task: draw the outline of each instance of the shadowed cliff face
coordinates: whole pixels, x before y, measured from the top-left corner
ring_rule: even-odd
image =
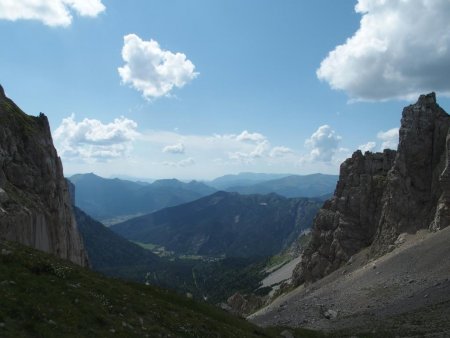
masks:
[[[357,151],[341,165],[339,179],[334,196],[324,204],[323,208],[319,211],[314,221],[311,241],[304,253],[303,260],[294,272],[294,280],[299,284],[305,281],[311,281],[319,279],[340,267],[343,263],[347,262],[350,257],[361,249],[371,244],[374,238],[382,210],[382,201],[387,182],[387,175],[393,164],[397,152],[390,150],[386,150],[382,153],[371,153],[367,152],[364,156],[361,151]]]
[[[385,253],[401,232],[412,232],[426,228],[439,229],[447,226],[449,218],[443,215],[444,209],[448,210],[448,201],[444,196],[449,193],[448,185],[442,185],[441,175],[445,172],[448,161],[448,153],[446,145],[446,141],[450,125],[450,117],[436,102],[435,94],[422,95],[416,104],[404,107],[399,134],[399,142],[397,154],[393,167],[389,172],[386,190],[383,199],[383,210],[377,231],[376,237],[371,250],[373,254]]]
[[[0,237],[17,242],[48,252],[52,253],[81,265],[87,265],[87,259],[74,218],[67,185],[63,175],[62,164],[54,148],[47,117],[41,113],[38,117],[29,116],[24,113],[9,99],[5,95],[0,85]]]
[[[321,278],[343,265],[354,254],[366,247],[371,246],[370,255],[374,257],[389,252],[399,235],[404,232],[413,233],[420,229],[438,230],[450,224],[450,136],[449,132],[450,117],[436,102],[435,93],[420,96],[418,102],[403,109],[399,135],[399,143],[397,152],[386,149],[383,153],[356,152],[341,165],[339,181],[334,196],[326,202],[315,218],[312,241],[305,251],[303,259],[294,272],[294,283],[298,285],[304,282],[311,282]]]

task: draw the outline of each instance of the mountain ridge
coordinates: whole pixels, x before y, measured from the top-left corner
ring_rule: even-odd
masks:
[[[107,179],[91,173],[89,174],[78,174],[68,178],[75,184],[77,191],[75,204],[80,208],[91,216],[98,220],[110,219],[116,217],[120,217],[148,213],[169,206],[177,205],[191,201],[215,192],[216,190],[200,182],[194,181],[187,183],[174,179],[169,179],[157,180],[152,183],[146,183],[117,179]]]
[[[337,182],[338,176],[336,175],[328,175],[317,173],[316,174],[304,175],[291,175],[276,179],[266,180],[266,181],[244,186],[232,186],[225,189],[226,191],[237,192],[243,194],[267,194],[272,192],[289,198],[302,197],[319,197],[328,194],[333,193]]]
[[[262,173],[246,172],[242,172],[237,174],[229,174],[218,177],[211,181],[207,181],[206,183],[211,186],[219,190],[225,190],[232,186],[245,186],[250,184],[254,184],[266,181],[280,178],[292,175],[290,174],[278,174]]]
[[[0,238],[15,241],[56,255],[70,260],[83,266],[88,264],[86,255],[73,214],[67,183],[64,178],[62,164],[53,144],[48,118],[42,113],[36,117],[27,115],[11,100],[5,96],[3,89],[0,85]]]
[[[272,193],[267,195],[243,195],[222,191],[213,194],[192,202],[181,205],[163,209],[154,213],[138,217],[112,226],[112,230],[128,239],[165,246],[168,249],[180,253],[213,256],[223,255],[248,257],[253,256],[269,256],[276,254],[295,240],[303,230],[309,228],[315,213],[322,203],[320,200],[303,198],[291,199]]]

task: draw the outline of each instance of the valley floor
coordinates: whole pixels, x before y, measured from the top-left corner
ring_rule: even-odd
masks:
[[[280,297],[273,303],[250,316],[249,320],[261,326],[282,325],[292,327],[303,327],[328,331],[340,335],[367,333],[371,335],[415,336],[450,337],[450,227],[435,233],[421,231],[414,235],[402,234],[396,248],[387,255],[367,263],[367,252],[363,251],[353,257],[352,262],[319,281],[306,287],[302,286],[287,294]]]

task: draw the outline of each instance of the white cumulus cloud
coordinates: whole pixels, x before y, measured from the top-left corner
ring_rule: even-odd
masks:
[[[261,142],[266,140],[266,137],[263,135],[259,133],[251,133],[246,130],[244,130],[241,134],[237,135],[236,140],[238,141]]]
[[[381,140],[382,144],[381,145],[381,149],[379,150],[390,149],[397,149],[398,144],[399,140],[399,128],[392,128],[392,129],[385,131],[381,131],[377,134],[377,138]]]
[[[21,20],[37,20],[49,26],[61,26],[65,27],[71,25],[73,18],[72,13],[74,12],[80,16],[95,17],[106,9],[101,0],[0,0],[0,19],[4,19],[12,21]]]
[[[331,162],[336,152],[339,151],[339,145],[341,138],[329,125],[322,125],[305,141],[305,145],[310,148],[310,160],[314,161],[327,162]]]
[[[353,100],[383,100],[395,98],[414,98],[420,93],[435,91],[448,95],[450,94],[450,81],[448,76],[450,69],[450,0],[359,0],[355,8],[362,16],[359,29],[343,44],[338,46],[322,61],[317,73],[318,78],[328,82],[333,89],[345,91]]]
[[[273,158],[277,158],[282,157],[288,154],[293,154],[294,152],[293,150],[287,147],[283,146],[276,146],[271,149],[269,156]]]
[[[228,155],[229,159],[244,163],[249,163],[253,162],[254,159],[261,158],[264,156],[270,147],[269,141],[265,140],[261,142],[259,142],[255,145],[253,149],[246,152],[242,151],[230,152]]]
[[[238,135],[229,134],[229,135],[218,136],[218,137],[227,138],[237,143],[242,145],[238,151],[230,152],[228,154],[229,159],[243,163],[252,163],[255,159],[264,157],[267,152],[270,148],[270,144],[266,136],[256,132],[252,133],[245,130]]]
[[[364,153],[368,151],[372,151],[376,146],[376,142],[370,141],[365,144],[359,145],[358,149],[362,151],[362,153]]]
[[[159,44],[156,40],[145,41],[135,34],[124,35],[124,45],[122,51],[122,57],[125,63],[118,71],[123,83],[127,84],[142,93],[143,97],[147,99],[157,98],[162,96],[169,95],[174,87],[181,88],[200,74],[195,71],[195,65],[182,53],[174,53],[170,51],[161,49]]]
[[[185,150],[185,147],[183,143],[177,143],[177,144],[165,146],[162,150],[162,152],[166,153],[179,154],[184,154]]]
[[[122,157],[126,155],[132,147],[131,143],[140,134],[136,131],[137,123],[124,117],[116,118],[113,122],[105,124],[98,120],[86,118],[80,122],[76,122],[74,114],[69,117],[65,118],[57,129],[55,130],[54,135],[59,154],[64,157],[73,158],[100,160]]]

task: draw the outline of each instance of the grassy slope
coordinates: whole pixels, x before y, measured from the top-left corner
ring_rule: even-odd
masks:
[[[149,286],[107,278],[95,273],[49,255],[11,242],[0,242],[0,336],[7,337],[156,337],[277,337],[281,329],[261,329],[241,319],[233,317],[217,308],[182,297],[168,291]],[[315,333],[296,331],[296,336],[315,337]]]

